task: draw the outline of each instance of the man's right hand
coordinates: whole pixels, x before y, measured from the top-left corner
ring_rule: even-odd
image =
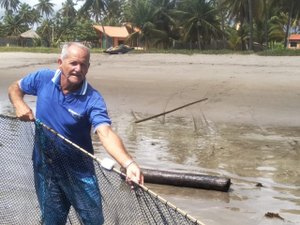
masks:
[[[32,111],[27,105],[23,110],[23,107],[18,107],[19,109],[16,108],[15,110],[16,112],[16,116],[22,121],[34,121],[35,119]]]
[[[31,109],[25,102],[23,98],[24,98],[24,94],[22,90],[20,88],[18,82],[20,81],[15,81],[14,83],[10,85],[8,90],[9,98],[15,109],[16,116],[21,120],[24,121],[34,121],[35,118]]]

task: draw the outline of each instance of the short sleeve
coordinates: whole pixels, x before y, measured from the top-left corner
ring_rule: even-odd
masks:
[[[38,91],[44,81],[50,78],[51,80],[51,77],[49,77],[54,75],[52,74],[51,76],[51,71],[49,70],[40,70],[29,74],[20,80],[19,85],[22,91],[26,94],[31,95],[35,95],[35,97],[38,93]]]
[[[111,119],[110,119],[108,114],[106,105],[104,100],[100,94],[97,99],[94,101],[92,106],[90,110],[90,117],[89,117],[91,121],[90,121],[93,127],[94,131],[96,130],[98,126],[103,125],[111,125]]]

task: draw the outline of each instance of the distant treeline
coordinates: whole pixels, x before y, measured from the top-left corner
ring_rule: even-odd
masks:
[[[131,31],[126,41],[128,45],[133,45],[147,49],[196,49],[200,50],[217,49],[229,49],[239,51],[250,50],[285,49],[288,45],[288,38],[290,34],[296,34],[300,32],[300,0],[294,0],[125,0],[81,0],[81,7],[76,6],[78,0],[65,0],[58,11],[54,11],[55,0],[38,0],[37,5],[31,6],[24,0],[0,0],[0,7],[5,10],[5,14],[0,20],[0,37],[10,40],[18,39],[20,34],[30,29],[35,29],[40,38],[31,40],[30,45],[51,47],[58,46],[61,42],[72,41],[88,41],[95,48],[99,43],[99,37],[92,25],[119,26],[126,25]],[[25,45],[15,40],[14,44]]]

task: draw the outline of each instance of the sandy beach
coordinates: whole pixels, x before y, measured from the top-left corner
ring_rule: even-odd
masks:
[[[157,186],[152,187],[207,224],[243,224],[247,225],[268,224],[300,224],[300,216],[299,164],[300,156],[300,119],[299,115],[300,109],[299,99],[300,95],[300,57],[266,57],[254,55],[199,55],[161,54],[128,54],[120,55],[92,54],[88,79],[92,86],[99,90],[105,99],[116,128],[139,162],[147,166],[167,165],[166,168],[177,169],[190,169],[230,177],[233,181],[232,190],[229,194],[186,189],[182,190]],[[1,108],[0,113],[4,114],[12,111],[6,93],[9,84],[30,72],[40,68],[56,68],[57,54],[17,53],[0,53],[0,75],[1,79],[0,92]],[[207,101],[193,105],[169,114],[163,123],[160,118],[133,126],[134,117],[143,118],[164,112],[207,97]],[[263,215],[269,211],[280,214],[286,220],[268,219]],[[261,189],[255,188],[255,182],[262,182],[267,188]],[[132,139],[133,128],[136,136],[135,143]],[[177,152],[174,146],[179,146],[183,152]],[[160,155],[163,151],[166,155]]]
[[[103,94],[110,109],[119,109],[123,111],[134,111],[155,114],[207,97],[208,101],[200,107],[209,119],[216,122],[245,123],[249,124],[279,126],[300,126],[300,119],[298,115],[300,108],[298,101],[300,93],[298,85],[300,80],[299,69],[299,57],[265,57],[253,55],[191,55],[193,56],[174,54],[136,54],[116,55],[94,54],[92,58],[88,78],[91,84]],[[43,67],[56,68],[56,54],[14,53],[1,53],[0,69],[6,71],[0,75],[6,79],[2,79],[1,90],[5,89],[7,82],[21,77],[31,71]],[[190,109],[181,111],[178,113],[188,113]]]

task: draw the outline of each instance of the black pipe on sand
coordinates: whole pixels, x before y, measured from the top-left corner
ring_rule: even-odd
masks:
[[[205,175],[197,173],[178,172],[174,171],[166,171],[150,169],[146,168],[141,168],[144,175],[144,179],[145,183],[151,183],[169,185],[187,187],[197,188],[211,190],[226,192],[228,191],[231,183],[231,179],[215,176]]]

